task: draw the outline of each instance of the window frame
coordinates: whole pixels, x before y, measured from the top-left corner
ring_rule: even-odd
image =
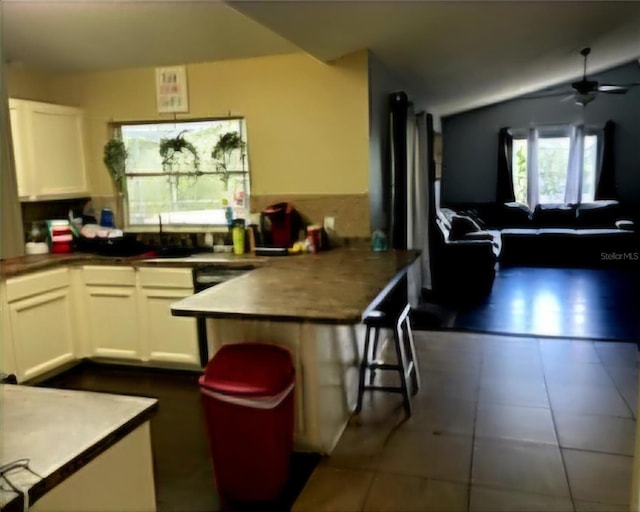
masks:
[[[527,140],[527,199],[526,204],[532,209],[538,204],[553,204],[538,202],[539,196],[539,190],[537,199],[532,202],[531,193],[532,188],[537,190],[537,181],[539,178],[539,169],[536,169],[536,175],[531,177],[530,166],[532,149],[531,149],[530,138],[535,131],[538,138],[556,138],[565,137],[571,139],[571,132],[574,127],[579,125],[579,123],[559,124],[555,123],[553,124],[541,124],[531,125],[527,128],[522,128],[508,129],[513,140]],[[588,136],[596,136],[597,140],[595,168],[595,177],[594,190],[597,185],[598,178],[602,161],[604,142],[604,126],[598,125],[583,125],[583,152],[584,150],[584,139]],[[578,179],[578,202],[569,204],[579,204],[583,203],[582,196],[584,177],[584,161]],[[512,149],[510,160],[512,167],[512,182],[515,178],[513,166],[514,154]],[[565,182],[565,191],[567,186]],[[569,176],[567,172],[567,180]]]
[[[111,123],[113,135],[123,140],[122,128],[126,126],[159,125],[183,124],[222,121],[239,121],[239,134],[246,145],[243,152],[242,163],[244,170],[236,170],[226,171],[230,176],[244,176],[245,209],[245,216],[247,220],[250,212],[251,182],[251,168],[249,161],[246,122],[246,116],[230,116],[221,117],[202,117],[183,119],[122,121]],[[125,166],[125,183],[130,178],[151,178],[166,177],[174,175],[187,178],[205,176],[215,176],[219,173],[212,170],[200,170],[192,172],[172,172],[164,171],[161,167],[158,171],[144,172],[130,172]],[[224,232],[228,231],[228,225],[220,223],[177,223],[165,222],[163,218],[162,226],[174,232]],[[158,228],[158,224],[132,224],[130,220],[130,213],[128,191],[128,183],[122,195],[122,200],[124,227],[128,232],[155,232]]]

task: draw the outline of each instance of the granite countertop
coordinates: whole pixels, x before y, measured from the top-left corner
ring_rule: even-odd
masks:
[[[172,313],[177,316],[197,316],[206,317],[264,319],[290,321],[306,321],[335,324],[358,324],[367,310],[372,309],[397,282],[420,254],[416,251],[395,251],[373,252],[369,249],[343,248],[315,254],[281,257],[272,257],[268,265],[211,288],[172,304]]]
[[[18,385],[1,384],[0,389],[0,403],[2,410],[0,417],[0,431],[2,439],[0,446],[0,466],[21,459],[28,459],[28,466],[35,474],[25,469],[15,469],[5,473],[13,485],[24,492],[28,492],[29,504],[32,504],[47,492],[150,418],[157,408],[156,399],[80,391],[52,389]],[[0,493],[0,510],[12,510],[22,506],[23,500],[20,494],[6,490],[8,486],[3,483]],[[73,425],[73,435],[70,434],[69,426]]]
[[[114,256],[102,256],[90,253],[74,252],[75,253],[32,255],[13,258],[0,261],[0,277],[7,278],[39,271],[57,268],[65,266],[94,265],[119,265],[137,267],[148,266],[195,267],[202,266],[217,265],[229,268],[251,266],[260,266],[266,264],[270,258],[259,257],[252,254],[236,255],[228,253],[222,253],[204,252],[185,257],[175,257],[158,258],[141,255],[128,257]]]

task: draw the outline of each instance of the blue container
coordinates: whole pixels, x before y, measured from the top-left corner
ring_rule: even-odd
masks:
[[[372,250],[376,252],[386,251],[388,248],[387,238],[383,231],[377,229],[372,235]]]
[[[100,223],[101,226],[106,227],[114,228],[115,224],[113,212],[110,208],[105,208],[101,210]]]

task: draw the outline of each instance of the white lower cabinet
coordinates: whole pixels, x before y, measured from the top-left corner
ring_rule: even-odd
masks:
[[[111,266],[85,266],[83,270],[84,278],[84,307],[86,312],[85,329],[88,334],[89,356],[94,357],[144,362],[153,365],[165,366],[172,364],[200,368],[196,322],[193,318],[172,317],[170,307],[171,303],[193,294],[192,270],[188,268],[138,268]]]
[[[170,306],[174,302],[193,294],[192,270],[183,268],[140,268],[138,271],[140,323],[143,344],[148,360],[152,362],[167,363],[177,363],[200,367],[196,321],[194,318],[178,317],[172,316]]]
[[[3,331],[9,334],[9,340],[3,340],[3,345],[8,342],[12,344],[12,350],[3,346],[3,355],[12,352],[17,376],[20,382],[33,378],[75,359],[74,346],[74,313],[70,283],[69,270],[65,268],[31,274],[8,279],[5,286],[6,310],[3,306],[3,323],[8,322],[8,326],[3,325]]]
[[[89,355],[99,357],[133,360],[142,360],[138,315],[136,277],[135,269],[129,267],[85,266],[83,270],[84,276],[84,301],[86,329],[89,340]]]
[[[11,325],[9,311],[6,296],[6,286],[4,282],[0,284],[0,337],[1,350],[0,353],[0,372],[6,374],[17,374],[17,370],[11,329]]]
[[[0,284],[0,309],[1,331],[0,372],[15,373],[19,382],[31,379],[78,359],[88,357],[156,366],[200,369],[200,363],[196,319],[171,316],[170,304],[193,294],[192,272],[190,268],[135,268],[124,266],[100,266],[96,265],[73,269],[61,268],[10,278]]]

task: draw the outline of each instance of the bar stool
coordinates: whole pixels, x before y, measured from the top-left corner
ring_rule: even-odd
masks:
[[[375,310],[367,314],[363,321],[366,326],[365,342],[362,361],[360,366],[359,383],[357,403],[355,413],[361,412],[364,391],[375,391],[396,392],[402,395],[405,412],[407,417],[411,416],[412,412],[410,396],[416,394],[420,386],[418,367],[412,331],[409,318],[410,306],[408,303],[397,318],[393,318],[381,311]],[[397,360],[395,364],[382,362],[376,359],[381,328],[393,331],[393,342]],[[400,379],[400,386],[392,386],[374,385],[375,374],[377,370],[392,371],[398,372]],[[367,372],[369,372],[369,383],[366,383]]]

